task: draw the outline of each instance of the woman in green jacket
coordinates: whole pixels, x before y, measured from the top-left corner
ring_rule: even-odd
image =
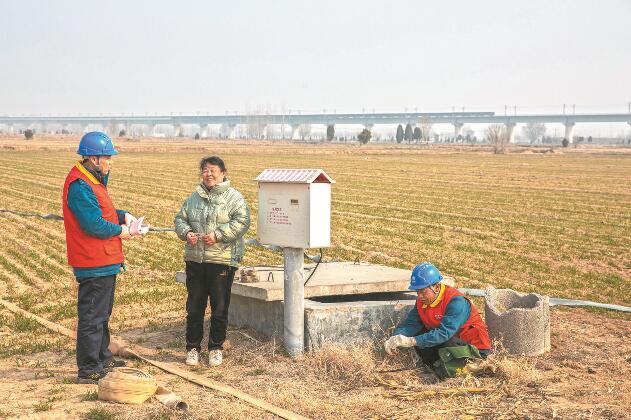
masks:
[[[198,364],[203,334],[203,321],[208,300],[210,296],[211,314],[208,345],[210,366],[219,366],[222,362],[222,351],[226,335],[231,288],[235,272],[244,255],[244,242],[243,237],[250,225],[250,211],[242,194],[230,186],[230,182],[226,176],[227,171],[223,160],[216,156],[202,158],[199,165],[201,180],[195,191],[184,202],[174,221],[176,233],[181,240],[186,241],[184,249],[184,258],[186,265],[187,302],[186,335],[187,365],[194,366]]]

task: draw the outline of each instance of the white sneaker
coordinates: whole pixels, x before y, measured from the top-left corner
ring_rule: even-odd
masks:
[[[186,361],[186,365],[191,366],[197,366],[199,363],[199,352],[195,349],[191,349],[187,354]]]
[[[222,351],[218,349],[214,349],[216,350],[210,350],[209,353],[209,366],[217,366],[221,365],[223,360]]]

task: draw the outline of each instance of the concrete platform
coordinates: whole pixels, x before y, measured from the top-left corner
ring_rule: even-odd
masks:
[[[305,335],[305,350],[315,350],[328,343],[343,346],[381,345],[382,341],[415,304],[416,293],[407,291],[411,271],[367,263],[338,262],[321,264],[305,287],[305,310],[304,315]],[[283,280],[284,274],[282,266],[260,266],[255,268],[257,282],[243,283],[235,277],[229,309],[229,323],[234,326],[251,328],[266,336],[283,339]],[[177,272],[176,280],[185,283],[186,276],[184,272]],[[314,268],[315,264],[305,266],[305,280]],[[454,285],[453,278],[444,278],[444,282]]]
[[[406,270],[368,263],[335,262],[320,264],[316,272],[306,285],[304,293],[305,298],[327,296],[351,295],[376,293],[408,291],[410,276],[410,270]],[[267,301],[282,301],[284,297],[284,287],[283,283],[284,273],[283,266],[253,266],[257,274],[258,282],[248,283],[242,283],[238,281],[238,272],[232,287],[232,294]],[[176,282],[186,283],[186,273],[181,271],[176,273]],[[305,279],[307,279],[316,264],[306,264],[305,269]],[[455,286],[454,278],[444,277],[443,282]]]
[[[405,291],[409,285],[410,271],[401,269],[366,263],[339,262],[321,264],[306,286],[304,292],[305,298],[321,296],[365,294],[371,293]],[[251,283],[243,283],[235,282],[232,289],[233,294],[250,297],[265,301],[281,301],[284,297],[283,285],[284,271],[282,266],[268,267],[253,267],[257,273],[259,282]],[[305,279],[309,276],[316,264],[305,265]]]

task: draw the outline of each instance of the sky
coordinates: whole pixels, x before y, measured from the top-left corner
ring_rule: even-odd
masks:
[[[631,98],[631,0],[549,0],[373,1],[369,0],[269,1],[170,1],[0,0],[0,115],[153,114],[188,113],[219,114],[259,110],[274,112],[318,112],[405,111],[488,110],[503,112],[505,105],[519,113],[562,112],[563,103],[578,112],[626,112]]]

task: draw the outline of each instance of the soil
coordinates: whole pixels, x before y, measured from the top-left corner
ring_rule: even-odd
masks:
[[[413,366],[407,351],[385,358],[382,354],[364,349],[329,349],[294,360],[284,355],[280,347],[248,330],[229,329],[230,346],[225,352],[224,365],[209,369],[203,352],[202,366],[192,369],[195,373],[232,386],[253,396],[311,418],[494,418],[631,418],[631,320],[593,313],[584,309],[555,307],[551,314],[552,351],[541,356],[527,358],[497,354],[490,362],[495,371],[484,376],[455,378],[438,384],[434,376],[421,368],[408,369]],[[140,405],[126,405],[85,399],[98,389],[96,385],[77,385],[73,383],[76,375],[72,340],[68,340],[65,346],[56,350],[0,359],[0,414],[12,418],[86,418],[98,408],[104,408],[116,418],[138,419],[151,418],[276,418],[270,414],[233,397],[200,387],[139,361],[128,362],[155,376],[158,382],[171,389],[189,404],[188,412],[176,412],[163,407],[153,398]],[[166,314],[159,327],[149,327],[118,331],[119,335],[150,350],[146,356],[184,368],[183,331],[183,314]],[[461,389],[462,395],[429,395],[428,390]],[[472,387],[485,388],[485,393],[468,394],[464,391]]]

